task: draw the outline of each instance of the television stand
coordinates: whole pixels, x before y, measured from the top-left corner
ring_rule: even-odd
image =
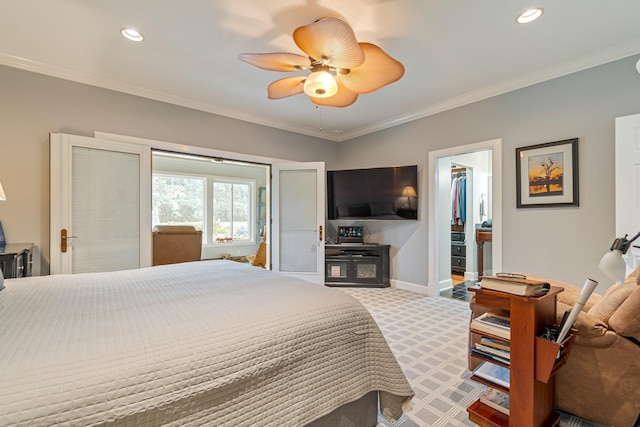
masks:
[[[389,245],[368,244],[364,243],[358,244],[352,243],[348,244],[325,244],[325,285],[330,286],[355,287],[390,287],[390,278]]]

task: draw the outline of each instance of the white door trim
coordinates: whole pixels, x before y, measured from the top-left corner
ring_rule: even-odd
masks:
[[[615,118],[615,238],[621,237],[627,234],[629,239],[640,231],[640,114]],[[627,273],[631,272],[640,258],[640,249],[631,246],[627,254]],[[639,239],[633,244],[638,244]]]
[[[429,264],[428,281],[428,295],[433,296],[439,295],[439,279],[440,275],[438,245],[440,238],[437,225],[438,221],[449,220],[441,218],[436,207],[438,192],[438,180],[437,159],[477,151],[490,149],[492,165],[492,214],[493,218],[492,245],[492,253],[493,271],[502,271],[502,242],[503,238],[502,219],[502,139],[494,139],[486,141],[448,148],[429,152],[429,213],[428,260]]]

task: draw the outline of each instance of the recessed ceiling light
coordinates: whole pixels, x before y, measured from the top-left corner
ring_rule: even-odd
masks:
[[[144,36],[139,32],[136,30],[132,28],[122,28],[120,31],[122,35],[126,38],[130,40],[139,42],[140,41],[144,40]]]
[[[522,24],[531,22],[537,19],[543,14],[544,10],[541,8],[534,8],[526,11],[519,15],[516,20],[518,23]]]

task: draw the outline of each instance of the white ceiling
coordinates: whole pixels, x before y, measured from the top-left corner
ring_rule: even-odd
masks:
[[[341,141],[563,75],[640,53],[640,0],[488,0],[87,0],[0,0],[0,64],[60,77],[331,140]],[[404,78],[371,94],[361,95],[356,103],[347,108],[315,107],[304,94],[278,100],[267,100],[266,87],[270,82],[289,75],[256,68],[237,59],[238,54],[281,51],[301,53],[290,36],[295,28],[328,16],[341,18],[352,26],[359,41],[375,43],[406,66]],[[515,24],[516,15],[532,6],[544,7],[545,13],[539,20],[527,25]],[[147,38],[141,43],[129,42],[118,33],[125,26],[137,27]]]

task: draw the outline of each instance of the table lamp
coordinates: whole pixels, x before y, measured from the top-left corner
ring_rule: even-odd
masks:
[[[417,194],[415,188],[411,186],[408,186],[403,188],[402,195],[403,197],[407,197],[408,207],[410,209],[411,209],[411,205],[410,198],[416,198]]]
[[[621,238],[616,238],[611,246],[610,251],[603,256],[599,264],[599,268],[606,276],[615,281],[616,284],[622,284],[626,276],[626,264],[622,256],[627,252],[633,241],[640,237],[640,232],[630,239],[627,239],[627,235]]]

